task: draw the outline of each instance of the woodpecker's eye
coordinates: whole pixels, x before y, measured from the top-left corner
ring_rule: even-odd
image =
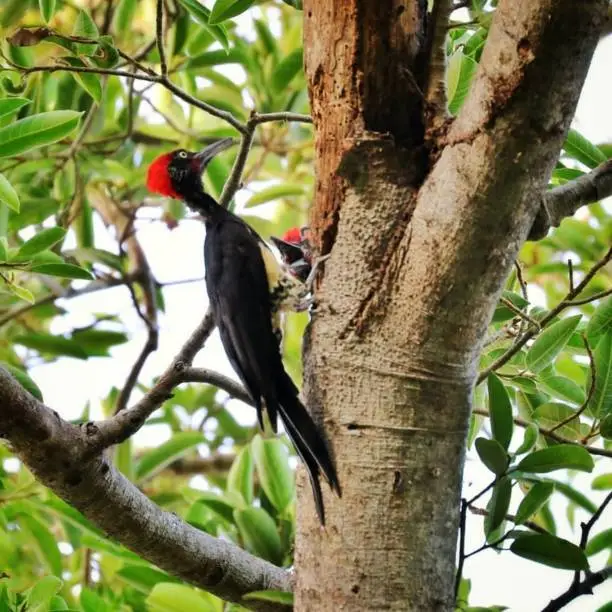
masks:
[[[185,159],[188,157],[188,153],[185,151],[179,151],[178,153],[178,157],[184,159]]]

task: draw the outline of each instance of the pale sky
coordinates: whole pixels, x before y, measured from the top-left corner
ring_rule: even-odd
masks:
[[[112,385],[121,387],[146,338],[146,332],[140,319],[135,315],[127,289],[119,288],[60,302],[69,313],[55,322],[52,331],[58,334],[91,323],[91,312],[109,311],[118,313],[130,332],[131,341],[112,350],[112,358],[94,358],[84,361],[69,358],[32,368],[29,372],[42,390],[46,403],[67,419],[77,418],[88,401],[92,407],[92,418],[101,418],[98,401]],[[486,551],[467,561],[463,575],[473,579],[471,605],[504,605],[516,612],[537,612],[553,597],[564,591],[572,580],[573,573],[551,569],[519,558],[508,552],[502,554]],[[200,223],[189,220],[170,232],[162,223],[141,222],[138,227],[138,238],[146,253],[155,276],[161,282],[203,276],[202,247],[204,232]],[[147,384],[166,367],[206,311],[207,301],[204,281],[165,289],[166,313],[160,316],[160,348],[149,358],[140,380]],[[608,37],[599,46],[581,98],[574,126],[595,142],[612,141],[612,93],[610,89],[610,67],[612,63],[612,37]],[[235,378],[215,333],[195,360],[195,365],[210,367]],[[473,494],[490,482],[490,473],[470,453],[465,474],[466,495]],[[565,609],[569,612],[591,612],[612,598],[612,581],[597,588],[595,596],[579,598]],[[153,445],[169,436],[165,426],[146,427],[135,436],[140,445]],[[482,520],[472,516],[468,519],[467,549],[472,549],[482,545]],[[577,541],[577,533],[571,531],[565,517],[565,504],[560,502],[556,514],[560,536]],[[254,422],[254,411],[238,402],[232,402],[237,416],[244,422]],[[598,522],[598,531],[612,526],[612,511]],[[106,235],[96,246],[115,250],[116,244]],[[593,559],[600,568],[605,561],[606,552]],[[590,482],[591,476],[576,478],[575,483]],[[106,232],[101,226],[95,229],[97,239]],[[595,500],[602,499],[604,495],[586,492]],[[601,459],[596,469],[604,472]],[[515,436],[515,444],[522,435],[519,431]],[[579,509],[576,517],[584,518]],[[133,401],[140,396],[134,392]]]

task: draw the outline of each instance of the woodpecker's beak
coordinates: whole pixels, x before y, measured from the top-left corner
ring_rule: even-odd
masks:
[[[201,172],[203,171],[209,162],[218,154],[232,146],[234,143],[234,139],[230,137],[220,140],[208,146],[198,153],[194,155],[194,159],[198,164]]]

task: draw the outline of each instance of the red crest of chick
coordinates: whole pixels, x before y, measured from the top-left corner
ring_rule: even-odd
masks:
[[[299,227],[293,227],[285,232],[282,238],[285,242],[298,245],[302,242],[302,233]]]

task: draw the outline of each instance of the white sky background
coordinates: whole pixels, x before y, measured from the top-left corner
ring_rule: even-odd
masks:
[[[60,302],[69,314],[55,322],[52,332],[59,333],[90,324],[92,312],[109,311],[118,313],[130,332],[131,341],[112,350],[112,358],[94,358],[84,361],[66,358],[54,363],[37,366],[29,372],[42,390],[46,403],[68,419],[78,418],[87,402],[91,402],[92,418],[102,418],[99,402],[112,384],[120,388],[146,339],[146,330],[134,312],[128,292],[124,287]],[[503,554],[487,551],[467,560],[463,575],[472,579],[471,605],[504,605],[517,612],[536,612],[569,586],[573,573],[548,568],[519,558],[508,552]],[[163,282],[203,276],[202,247],[205,231],[200,223],[189,220],[170,232],[162,223],[143,222],[139,224],[138,235],[157,281]],[[204,282],[193,283],[164,289],[166,312],[160,315],[160,349],[150,357],[140,378],[144,384],[163,371],[201,319],[208,306]],[[580,102],[574,126],[594,142],[612,142],[612,92],[610,88],[610,67],[612,63],[612,37],[608,37],[598,47]],[[195,360],[195,365],[210,367],[235,378],[215,333]],[[579,598],[565,609],[569,612],[590,612],[612,599],[612,580],[596,589],[595,596]],[[473,495],[490,482],[490,473],[470,454],[465,473],[466,495]],[[136,434],[137,443],[147,446],[157,444],[169,436],[168,428],[156,425]],[[479,547],[483,542],[482,520],[468,515],[467,551]],[[560,536],[576,542],[580,536],[571,530],[565,516],[565,502],[559,502],[555,512]],[[236,415],[243,422],[254,422],[254,411],[238,402],[232,402]],[[102,227],[96,227],[97,246],[115,250],[114,240],[106,235]],[[612,511],[598,521],[596,532],[612,526]],[[605,562],[606,553],[601,553],[593,559],[599,568]],[[589,476],[575,479],[578,488],[592,480]],[[596,501],[604,497],[600,494],[586,491]],[[610,471],[609,461],[605,471],[600,459],[598,472]],[[577,510],[577,525],[586,515]],[[522,437],[522,430],[515,433],[515,445]],[[132,397],[132,403],[141,395],[136,391]]]

